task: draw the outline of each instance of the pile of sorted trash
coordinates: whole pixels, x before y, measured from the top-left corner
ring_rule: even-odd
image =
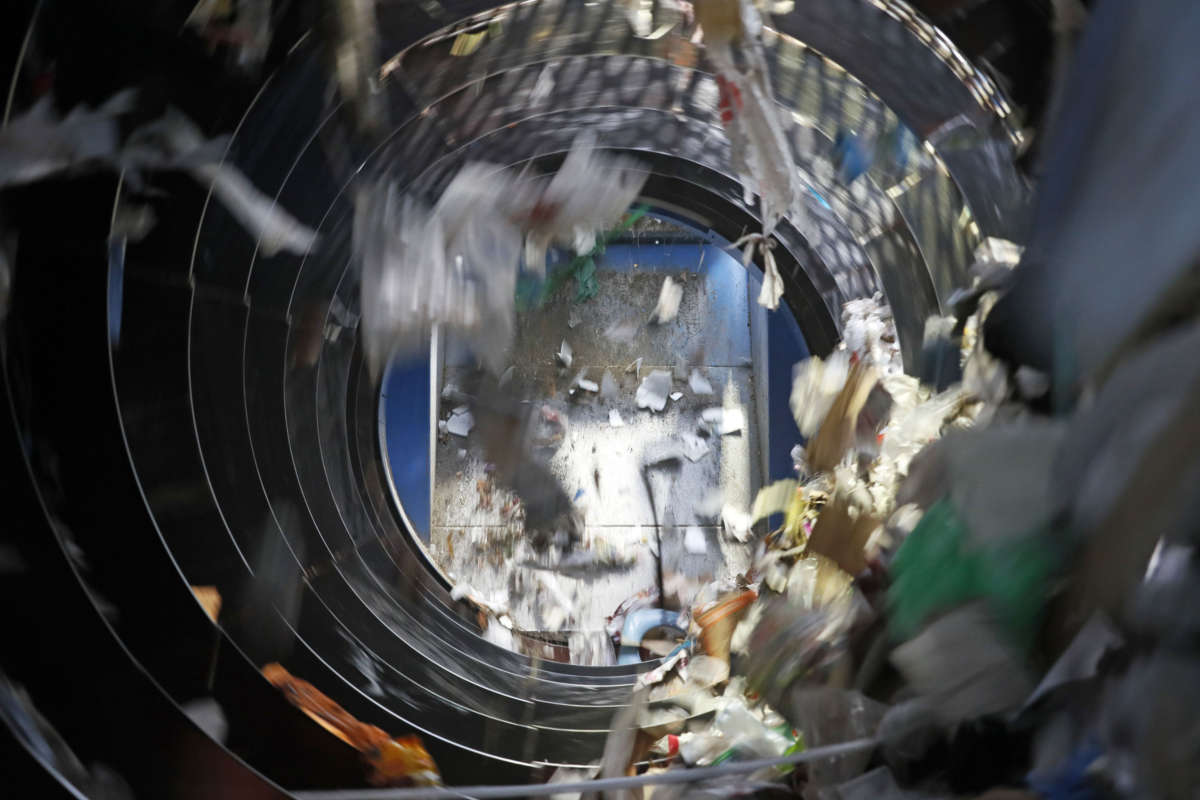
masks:
[[[844,343],[826,359],[815,357],[796,365],[790,403],[805,443],[793,449],[796,474],[761,489],[749,510],[726,505],[720,515],[728,537],[757,547],[752,569],[744,575],[705,587],[682,614],[646,609],[627,613],[670,615],[657,622],[687,629],[687,638],[640,678],[633,702],[614,723],[612,737],[625,743],[595,770],[601,775],[632,774],[639,763],[650,763],[650,771],[714,765],[730,761],[788,756],[808,748],[872,736],[889,704],[863,691],[888,672],[885,651],[870,641],[886,639],[886,567],[921,515],[914,505],[896,503],[897,492],[916,455],[949,428],[971,425],[985,404],[960,383],[939,394],[903,372],[895,329],[887,305],[877,296],[847,303],[843,311]],[[750,776],[738,775],[738,792],[770,783],[798,788],[811,783],[830,784],[857,777],[869,762],[869,750],[799,767],[767,767]],[[641,641],[625,641],[629,632],[646,626],[624,624],[623,648],[641,646]],[[765,521],[777,523],[766,533]]]
[[[843,310],[844,341],[839,351],[796,365],[791,401],[805,443],[793,451],[797,475],[761,489],[751,510],[724,509],[728,533],[758,542],[754,569],[739,581],[710,585],[682,617],[689,637],[639,680],[631,705],[617,716],[598,776],[642,774],[652,786],[655,774],[765,758],[785,761],[796,752],[843,743],[863,743],[855,752],[654,789],[654,796],[738,796],[768,790],[822,798],[971,796],[1003,790],[1008,796],[1099,797],[1110,791],[1145,790],[1146,796],[1185,797],[1197,785],[1194,761],[1175,758],[1177,748],[1195,752],[1194,702],[1161,687],[1190,685],[1200,672],[1190,654],[1196,629],[1181,605],[1195,593],[1193,550],[1180,539],[1193,507],[1171,466],[1191,463],[1178,449],[1192,440],[1187,398],[1195,396],[1195,361],[1182,355],[1196,342],[1196,325],[1172,331],[1107,365],[1088,382],[1084,401],[1054,414],[1049,376],[996,360],[984,346],[987,315],[1010,281],[1019,250],[989,240],[978,249],[975,284],[955,295],[950,318],[930,321],[922,360],[915,371],[947,384],[942,390],[902,373],[891,316],[877,297],[850,302]]]

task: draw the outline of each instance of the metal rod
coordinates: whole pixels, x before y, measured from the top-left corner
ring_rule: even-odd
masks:
[[[560,793],[593,792],[633,788],[642,786],[687,783],[723,776],[753,772],[765,767],[791,765],[828,757],[838,756],[873,748],[876,744],[875,739],[859,739],[843,743],[810,749],[787,756],[738,762],[729,762],[713,767],[673,770],[662,773],[572,782],[498,786],[451,787],[390,789],[362,789],[296,792],[294,796],[300,800],[438,800],[442,798],[492,798],[541,797]]]

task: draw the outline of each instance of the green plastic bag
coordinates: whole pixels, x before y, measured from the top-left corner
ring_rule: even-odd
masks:
[[[1059,563],[1058,549],[1048,531],[1039,531],[986,547],[971,547],[967,528],[948,499],[943,499],[931,507],[899,549],[892,566],[893,582],[888,592],[889,630],[895,640],[904,641],[914,637],[932,616],[982,599],[1013,643],[1026,653],[1036,634],[1047,597],[1048,585]]]

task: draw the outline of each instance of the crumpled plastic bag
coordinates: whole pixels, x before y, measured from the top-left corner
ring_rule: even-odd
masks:
[[[836,492],[822,510],[808,540],[809,553],[818,553],[834,562],[842,571],[851,576],[856,576],[867,567],[867,544],[870,537],[882,524],[881,520],[860,507],[855,506],[843,492]]]
[[[893,581],[888,591],[889,629],[896,640],[903,641],[915,636],[927,621],[937,615],[978,600],[983,600],[997,625],[1021,650],[1029,646],[1037,631],[1053,577],[1062,555],[1054,537],[1042,529],[983,543],[974,542],[964,521],[948,498],[935,503],[901,545],[892,564]]]

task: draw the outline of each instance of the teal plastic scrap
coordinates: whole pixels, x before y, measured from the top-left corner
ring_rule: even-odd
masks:
[[[914,637],[932,616],[976,600],[984,601],[1005,633],[1025,652],[1031,643],[1039,625],[1049,583],[1060,562],[1057,546],[1045,530],[984,546],[970,545],[967,527],[948,499],[943,499],[932,506],[899,549],[892,566],[893,582],[887,595],[890,611],[889,630],[895,640],[904,641]]]

